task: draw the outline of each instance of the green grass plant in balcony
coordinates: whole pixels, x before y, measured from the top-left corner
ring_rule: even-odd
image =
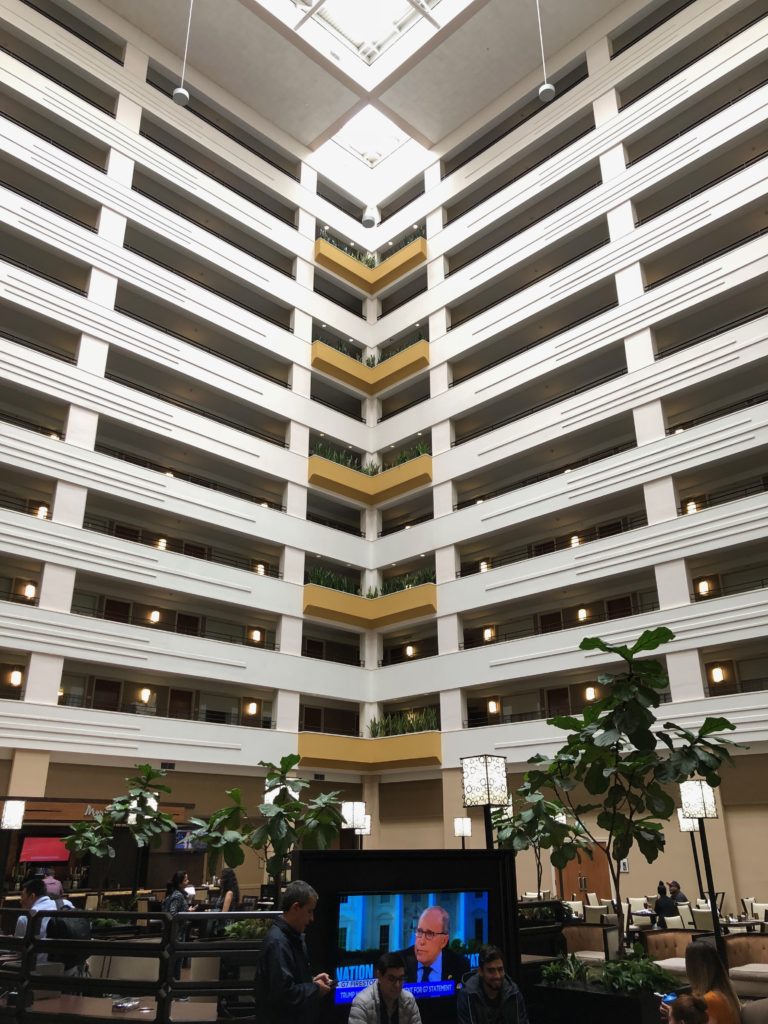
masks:
[[[427,707],[414,711],[408,711],[384,714],[380,719],[376,718],[371,719],[369,723],[369,733],[372,738],[397,735],[426,731],[433,731],[439,729],[437,708]]]
[[[361,594],[360,587],[358,583],[350,578],[323,567],[314,567],[307,572],[306,577],[306,582],[327,588],[357,595]]]

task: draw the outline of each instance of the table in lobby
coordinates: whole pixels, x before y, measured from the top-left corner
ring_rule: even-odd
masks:
[[[125,1011],[112,1011],[113,1000],[109,998],[63,995],[48,999],[37,999],[27,1011],[27,1015],[74,1015],[86,1018],[109,1018],[116,1022],[123,1020],[142,1020],[146,1022],[154,1021],[156,1014],[156,1004],[152,998],[140,997],[140,1006],[133,1010]],[[174,1001],[171,1010],[170,1019],[181,1024],[188,1022],[208,1022],[217,1020],[217,1001],[205,1002],[185,1002]]]

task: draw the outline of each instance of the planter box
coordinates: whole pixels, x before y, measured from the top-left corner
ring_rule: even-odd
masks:
[[[432,483],[432,455],[425,454],[372,476],[339,464],[318,455],[310,455],[308,462],[308,483],[368,505],[375,505]]]
[[[393,736],[372,738],[352,737],[321,733],[303,732],[298,733],[298,753],[306,764],[321,767],[332,767],[363,771],[377,771],[390,768],[438,765],[442,763],[441,735],[439,731],[426,731]]]
[[[545,1021],[566,1021],[570,1024],[615,1024],[619,1020],[624,1024],[659,1024],[660,1018],[658,1000],[650,993],[627,994],[608,992],[594,985],[550,985],[542,983],[534,987],[534,1001],[541,1010],[538,1016]]]
[[[311,361],[312,368],[320,371],[371,396],[384,390],[429,366],[429,343],[425,340],[421,340],[373,367],[372,368],[320,341],[314,341],[312,346]]]
[[[371,599],[310,583],[304,586],[303,612],[305,616],[313,616],[362,628],[375,629],[395,623],[410,621],[417,618],[437,614],[437,586],[432,582]]]
[[[350,284],[371,295],[392,283],[426,261],[427,255],[426,238],[417,238],[375,267],[370,268],[324,239],[316,239],[314,257],[316,264],[332,272]]]

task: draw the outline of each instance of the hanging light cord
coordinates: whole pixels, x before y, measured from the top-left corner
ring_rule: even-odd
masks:
[[[544,82],[548,81],[547,76],[545,60],[542,26],[539,0],[536,0],[536,6],[539,36]]]
[[[187,26],[184,52],[181,75],[180,86],[183,87],[185,78],[187,58],[189,44],[191,23],[194,0],[190,0],[189,7],[188,23]]]

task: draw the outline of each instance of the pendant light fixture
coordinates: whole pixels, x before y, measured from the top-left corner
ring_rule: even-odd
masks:
[[[536,5],[538,28],[540,43],[543,76],[544,80],[538,91],[539,98],[542,103],[549,103],[555,96],[556,91],[554,85],[547,80],[544,50],[542,26],[539,0],[536,0]]]
[[[190,0],[184,52],[181,75],[180,84],[173,92],[172,97],[175,104],[184,107],[189,103],[190,95],[184,84],[191,25],[192,12],[194,0]]]

